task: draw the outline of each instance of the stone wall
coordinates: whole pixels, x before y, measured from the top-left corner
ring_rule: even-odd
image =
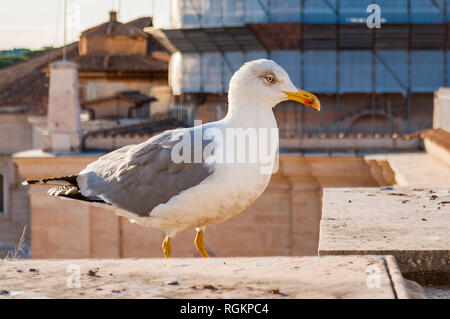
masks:
[[[92,36],[88,38],[84,37],[81,37],[79,45],[80,50],[79,51],[80,55],[94,54],[125,55],[131,55],[135,54],[140,55],[145,55],[147,52],[147,37],[136,37],[122,36],[106,37],[103,35],[98,36]]]
[[[0,175],[2,175],[5,182],[2,195],[3,209],[0,213],[0,255],[4,254],[6,250],[10,250],[17,244],[25,226],[29,229],[30,224],[29,211],[30,211],[29,200],[27,189],[20,184],[17,168],[9,157],[3,156],[5,157],[0,157]],[[29,244],[29,234],[27,231],[26,244]]]
[[[152,110],[153,108],[158,112],[162,112],[166,111],[167,107],[171,100],[171,93],[166,81],[164,81],[158,78],[150,79],[146,78],[138,79],[116,79],[91,77],[87,72],[80,72],[80,78],[79,78],[82,94],[82,101],[88,101],[110,97],[121,91],[138,91],[143,94],[155,97],[158,100],[152,103]],[[128,117],[128,107],[133,103],[128,102],[120,115],[126,118]],[[117,107],[117,101],[112,99],[109,103],[111,107],[114,111]]]
[[[435,92],[434,96],[433,119],[433,129],[442,129],[446,131],[450,131],[450,88],[441,88]]]
[[[0,154],[10,154],[32,148],[33,141],[32,134],[32,127],[29,123],[26,115],[22,114],[0,114]]]
[[[205,234],[206,247],[211,256],[301,256],[317,254],[321,208],[321,196],[323,187],[365,187],[387,185],[394,183],[389,166],[377,161],[366,161],[363,157],[345,156],[304,156],[291,154],[280,156],[280,170],[273,176],[268,188],[260,198],[243,213],[226,222],[208,227]],[[164,235],[162,231],[142,227],[103,209],[91,207],[86,204],[47,196],[45,186],[32,186],[30,190],[32,230],[32,250],[33,258],[107,258],[162,257],[161,245]],[[39,178],[76,173],[95,158],[88,156],[71,157],[33,158],[16,158],[22,176],[29,178]],[[198,256],[194,245],[194,231],[186,231],[178,235],[173,242],[173,257],[190,257]]]

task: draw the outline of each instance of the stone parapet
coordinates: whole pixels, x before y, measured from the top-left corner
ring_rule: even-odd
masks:
[[[352,298],[385,299],[408,299],[425,297],[421,288],[412,291],[399,272],[392,256],[329,256],[325,257],[294,257],[183,259],[61,260],[39,260],[4,262],[0,261],[1,269],[0,275],[1,289],[9,293],[3,293],[0,298],[109,298],[223,298],[262,299],[321,298],[348,299]]]
[[[419,282],[423,284],[450,284],[450,188],[387,187],[389,188],[346,188],[324,189],[322,215],[320,230],[319,255],[395,255],[400,270],[405,277]]]

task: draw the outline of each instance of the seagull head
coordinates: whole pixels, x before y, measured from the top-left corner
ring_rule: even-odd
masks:
[[[315,95],[309,92],[298,89],[292,83],[288,74],[282,67],[272,60],[264,59],[259,59],[245,63],[231,78],[229,89],[229,100],[231,104],[250,103],[261,106],[271,108],[275,107],[279,103],[288,100],[296,101],[320,111],[320,101]]]

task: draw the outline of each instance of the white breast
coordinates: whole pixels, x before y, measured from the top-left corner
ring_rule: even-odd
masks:
[[[267,158],[258,158],[256,162],[233,163],[225,161],[224,163],[216,163],[216,169],[212,174],[198,185],[189,189],[170,199],[167,203],[158,205],[151,213],[151,217],[146,219],[150,226],[162,229],[174,235],[177,231],[210,225],[224,221],[240,213],[253,203],[262,193],[269,183],[274,162],[273,156],[270,162],[266,162]],[[269,114],[260,114],[257,119],[237,123],[228,117],[221,121],[205,125],[204,128],[213,127],[218,128],[226,134],[226,129],[239,127],[245,130],[252,127],[254,121],[258,123],[261,128],[271,129],[276,127],[276,122],[271,109]],[[225,145],[215,145],[224,152],[224,159],[233,148],[236,154],[236,142],[234,145],[225,139]],[[249,143],[256,141],[248,140],[245,151],[255,150],[254,145]],[[257,143],[261,143],[258,136]],[[260,120],[262,115],[265,120]],[[265,135],[270,139],[270,134]],[[278,138],[275,145],[278,146]],[[265,142],[270,144],[271,140]]]

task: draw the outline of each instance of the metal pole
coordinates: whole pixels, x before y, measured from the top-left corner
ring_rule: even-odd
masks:
[[[407,106],[406,104],[407,110],[407,125],[409,129],[409,123],[411,116],[411,90],[412,82],[411,75],[412,77],[411,64],[412,60],[411,56],[412,34],[412,27],[411,22],[412,24],[411,17],[412,19],[411,12],[411,0],[408,0],[408,23],[409,21],[408,30],[408,81],[407,102]]]
[[[449,36],[449,23],[446,23],[446,30],[444,42],[443,55],[444,53],[444,69],[443,67],[444,73],[444,86],[448,86],[447,75],[448,77],[447,70],[447,65],[448,61],[447,56],[447,40]],[[444,0],[443,18],[443,22],[444,20],[446,22],[447,12],[447,0]]]
[[[371,91],[372,89],[371,96],[371,120],[370,124],[371,128],[371,135],[374,135],[375,131],[375,98],[376,86],[375,88],[376,82],[376,71],[375,73],[376,63],[375,59],[376,51],[376,45],[375,28],[373,28],[372,31],[372,71],[371,69],[372,75],[372,84]]]
[[[301,0],[300,17],[301,31],[300,29],[301,37],[300,41],[301,45],[300,70],[300,74],[301,88],[304,89],[304,58],[305,60],[304,53],[304,25],[305,27],[304,18],[304,8],[306,0]],[[300,138],[303,138],[304,134],[305,112],[305,108],[302,107],[300,113]],[[295,122],[297,123],[297,108],[295,108]],[[297,125],[297,124],[296,125],[297,129],[295,133],[297,138],[299,131]]]
[[[64,0],[64,28],[63,53],[63,60],[66,60],[66,52],[67,34],[67,0]]]
[[[340,9],[340,4],[339,0],[336,4],[336,12],[335,10],[336,16],[336,88],[335,111],[335,130],[336,134],[340,133],[340,128],[338,122],[338,116],[340,108],[340,97],[341,99],[340,92],[340,55],[339,57],[340,49],[339,50],[340,42],[340,27],[339,23]]]

